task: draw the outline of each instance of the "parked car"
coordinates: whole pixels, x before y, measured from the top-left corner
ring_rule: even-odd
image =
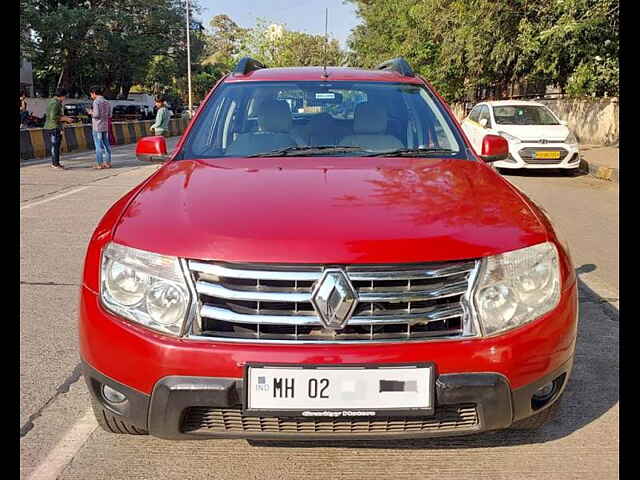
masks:
[[[85,102],[87,103],[80,103],[64,104],[64,114],[67,116],[72,118],[74,123],[91,123],[91,118],[86,109],[93,107],[91,103]]]
[[[443,100],[403,59],[393,59],[372,70],[349,68],[268,68],[246,57],[216,86],[170,156],[163,136],[139,139],[136,152],[140,160],[165,161],[151,176],[115,203],[101,220],[88,245],[80,297],[79,324],[82,365],[97,420],[105,431],[180,439],[223,437],[258,439],[323,439],[406,438],[467,434],[506,428],[530,429],[542,426],[556,411],[571,372],[576,338],[578,299],[576,279],[570,255],[542,210],[486,164],[506,159],[509,144],[502,136],[487,134],[474,152]],[[315,113],[293,116],[286,98],[313,98]]]
[[[112,121],[137,121],[150,119],[150,110],[148,106],[140,104],[132,105],[121,105],[123,104],[113,106],[112,111]]]
[[[475,149],[481,148],[483,137],[488,134],[502,135],[509,142],[509,156],[505,160],[494,163],[494,167],[508,169],[564,169],[573,170],[580,166],[580,158],[578,140],[568,127],[566,122],[559,119],[551,110],[541,103],[530,101],[492,101],[477,104],[462,123],[462,127]]]
[[[45,115],[42,117],[35,116],[32,112],[28,112],[28,113],[25,117],[20,129],[37,128],[43,128],[45,121]]]

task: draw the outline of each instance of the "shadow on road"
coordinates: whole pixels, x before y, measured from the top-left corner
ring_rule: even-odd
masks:
[[[556,418],[546,425],[536,431],[523,431],[507,430],[457,437],[411,440],[290,442],[254,441],[250,444],[259,447],[317,448],[322,447],[349,448],[414,449],[441,449],[498,447],[542,443],[566,437],[598,419],[618,403],[619,399],[618,371],[619,367],[619,311],[592,290],[582,281],[578,280],[580,302],[578,332],[574,365],[570,380],[565,390],[559,412]],[[596,269],[596,265],[588,264],[575,269],[578,276]]]
[[[503,176],[508,177],[538,177],[545,178],[568,177],[579,177],[588,175],[588,170],[581,167],[574,169],[517,169],[519,170],[511,169],[499,169],[499,173]]]

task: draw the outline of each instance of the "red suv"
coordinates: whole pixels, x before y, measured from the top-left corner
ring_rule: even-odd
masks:
[[[544,213],[486,163],[506,158],[509,149],[503,137],[485,136],[480,153],[473,150],[443,99],[402,59],[394,59],[373,70],[346,68],[268,68],[247,57],[212,90],[169,157],[163,137],[146,137],[137,144],[138,159],[166,159],[165,164],[111,207],[92,236],[86,258],[80,308],[80,342],[84,371],[98,422],[108,431],[179,439],[221,437],[296,439],[420,437],[463,434],[506,428],[537,428],[554,413],[571,371],[577,328],[577,286],[569,254]]]

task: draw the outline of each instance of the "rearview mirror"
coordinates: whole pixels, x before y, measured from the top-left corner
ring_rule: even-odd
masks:
[[[151,136],[149,137],[144,137],[139,139],[136,146],[136,157],[139,161],[154,162],[163,162],[169,159],[169,155],[167,153],[166,139],[161,136]]]
[[[507,140],[501,136],[495,135],[487,135],[483,137],[481,153],[480,156],[483,161],[488,163],[503,160],[507,158],[509,153],[509,148]]]

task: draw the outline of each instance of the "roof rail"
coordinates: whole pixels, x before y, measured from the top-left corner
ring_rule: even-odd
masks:
[[[404,76],[415,76],[414,72],[411,67],[406,60],[402,57],[398,57],[387,61],[380,64],[375,67],[376,70],[389,70],[394,71]]]
[[[263,68],[267,68],[265,65],[254,59],[249,57],[243,57],[238,63],[234,69],[232,73],[235,74],[245,75],[250,72]]]

